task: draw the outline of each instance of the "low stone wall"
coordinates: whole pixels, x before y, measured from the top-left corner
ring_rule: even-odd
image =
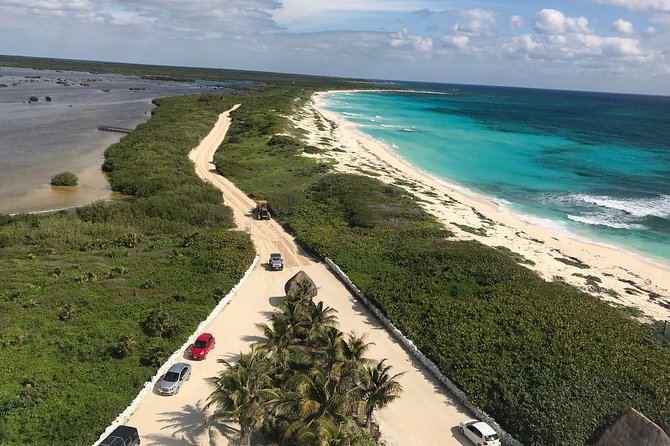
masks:
[[[97,446],[117,427],[124,424],[137,408],[146,395],[150,394],[158,381],[167,371],[171,365],[181,359],[186,348],[188,348],[205,329],[221,312],[237,292],[241,286],[251,273],[259,261],[259,257],[257,256],[241,279],[217,305],[205,320],[201,322],[195,331],[181,347],[173,353],[170,357],[157,371],[150,381],[145,382],[144,387],[140,391],[136,397],[131,403],[100,436],[93,446]]]
[[[437,365],[428,358],[399,330],[395,327],[379,308],[378,308],[368,299],[363,294],[353,283],[343,271],[331,260],[326,257],[325,261],[328,266],[342,281],[350,290],[355,297],[376,316],[389,333],[390,332],[401,345],[432,374],[434,378],[438,381],[462,404],[473,413],[475,417],[489,424],[499,433],[502,443],[507,446],[523,446],[523,444],[514,438],[500,427],[500,426],[493,418],[470,402],[466,394],[441,372]]]

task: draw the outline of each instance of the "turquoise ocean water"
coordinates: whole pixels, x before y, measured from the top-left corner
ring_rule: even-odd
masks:
[[[664,97],[432,84],[403,84],[413,92],[378,92],[334,93],[326,96],[327,108],[358,124],[359,130],[389,145],[403,158],[423,170],[447,181],[459,184],[506,206],[515,213],[525,215],[532,222],[598,242],[616,246],[670,264],[670,97]]]

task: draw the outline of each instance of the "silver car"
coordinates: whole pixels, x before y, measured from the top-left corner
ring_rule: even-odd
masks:
[[[158,389],[159,393],[167,395],[174,395],[178,392],[183,382],[189,379],[191,375],[191,365],[184,363],[177,363],[171,367],[158,383]]]

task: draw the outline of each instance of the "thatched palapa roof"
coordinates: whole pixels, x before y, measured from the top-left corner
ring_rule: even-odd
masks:
[[[298,293],[305,293],[303,294],[306,298],[308,296],[312,298],[316,297],[318,292],[317,288],[315,284],[312,280],[304,271],[300,271],[287,281],[284,288],[285,294],[289,296]]]
[[[670,446],[670,438],[660,427],[633,408],[619,417],[602,435],[595,446]]]

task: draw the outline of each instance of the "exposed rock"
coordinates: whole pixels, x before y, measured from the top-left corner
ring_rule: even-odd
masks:
[[[316,297],[318,292],[315,284],[309,276],[304,272],[304,271],[300,271],[286,282],[284,289],[286,295],[290,295],[294,294],[298,292],[304,292],[306,296],[312,298]]]
[[[629,411],[619,417],[602,435],[595,446],[670,446],[670,437],[657,425],[636,410],[631,408]]]

